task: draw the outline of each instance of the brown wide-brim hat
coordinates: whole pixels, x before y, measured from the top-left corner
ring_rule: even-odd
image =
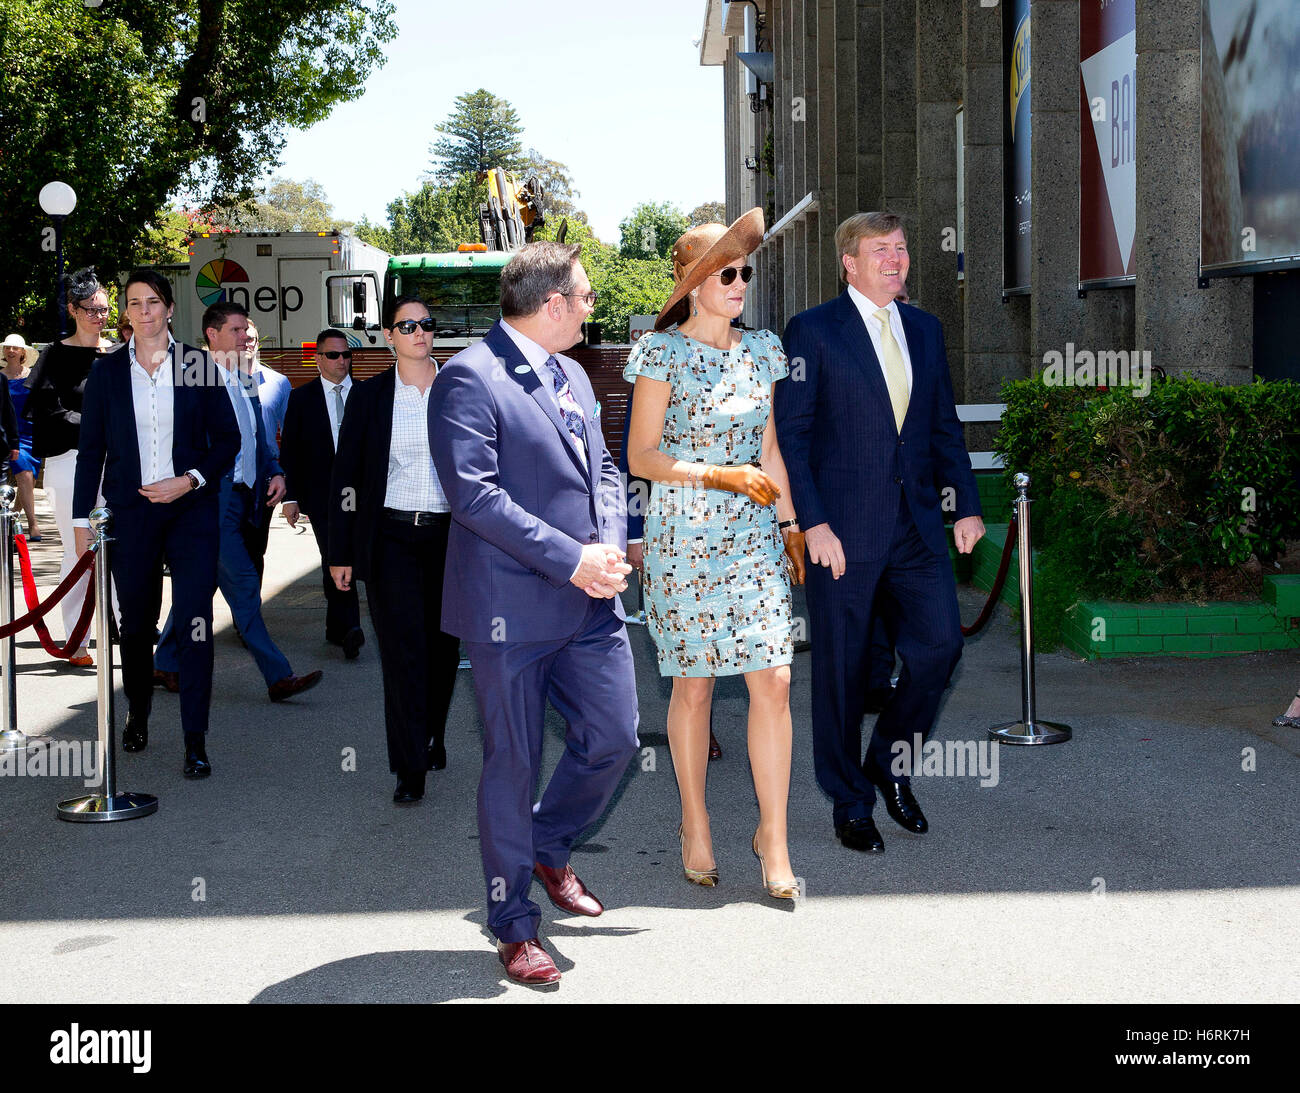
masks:
[[[764,210],[756,207],[743,214],[728,227],[715,223],[706,224],[690,229],[677,240],[672,249],[674,290],[656,318],[654,330],[660,331],[688,317],[687,296],[709,276],[735,261],[754,252],[764,239]]]

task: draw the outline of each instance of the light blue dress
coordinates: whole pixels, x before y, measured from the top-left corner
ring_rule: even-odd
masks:
[[[649,626],[656,645],[661,675],[698,677],[740,674],[792,662],[791,590],[774,505],[760,506],[746,496],[724,491],[654,482],[645,516],[644,588]],[[779,339],[769,331],[744,332],[740,345],[724,351],[691,339],[674,330],[644,335],[634,346],[623,375],[629,382],[641,376],[672,384],[660,449],[679,461],[728,465],[760,462],[763,433],[771,413],[773,384],[789,372]]]

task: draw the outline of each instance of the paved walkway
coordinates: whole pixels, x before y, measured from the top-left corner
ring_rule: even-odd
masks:
[[[996,786],[960,776],[916,779],[932,832],[911,837],[877,810],[887,854],[867,858],[839,847],[810,767],[808,655],[795,658],[793,697],[796,744],[791,806],[792,858],[808,892],[797,910],[764,897],[748,842],[757,817],[744,751],[745,688],[739,679],[719,681],[715,721],[726,756],[710,767],[710,796],[721,887],[707,891],[684,882],[675,841],[677,794],[663,726],[668,696],[644,629],[634,629],[644,750],[606,819],[574,857],[577,869],[610,908],[599,920],[564,917],[543,900],[543,935],[565,974],[557,993],[540,994],[504,981],[485,931],[474,813],[480,733],[469,672],[460,675],[448,735],[449,769],[430,776],[427,798],[416,808],[393,807],[384,746],[379,670],[373,637],[354,663],[325,643],[313,537],[295,534],[277,517],[267,566],[267,623],[298,672],[323,667],[323,684],[294,701],[273,707],[218,598],[217,683],[209,750],[216,772],[207,782],[185,782],[174,697],[158,691],[148,751],[119,757],[119,787],[159,795],[158,814],[126,823],[81,826],[55,820],[55,802],[85,791],[75,778],[0,776],[0,1002],[371,1001],[1196,1001],[1293,1000],[1300,991],[1299,733],[1268,727],[1300,680],[1300,654],[1280,653],[1219,660],[1082,663],[1058,654],[1038,658],[1039,715],[1072,724],[1076,738],[1061,747],[1000,750]],[[970,643],[937,725],[939,740],[980,740],[987,725],[1019,716],[1016,634],[1001,611],[988,632]],[[95,673],[53,665],[28,634],[19,639],[19,723],[34,738],[87,740],[94,736]],[[37,566],[58,569],[52,519]],[[562,727],[553,714],[547,761],[559,758]],[[963,617],[975,615],[982,597],[963,589]]]

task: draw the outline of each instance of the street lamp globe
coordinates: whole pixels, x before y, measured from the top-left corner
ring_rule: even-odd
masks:
[[[69,185],[60,181],[54,181],[45,185],[40,191],[38,200],[41,207],[46,214],[52,217],[66,217],[72,213],[76,205],[76,193]]]

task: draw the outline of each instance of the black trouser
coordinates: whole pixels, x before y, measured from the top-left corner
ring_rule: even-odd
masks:
[[[123,688],[131,715],[148,719],[153,691],[153,648],[160,609],[164,558],[171,571],[173,609],[180,674],[180,710],[182,729],[187,733],[208,731],[214,657],[212,634],[213,600],[217,585],[219,536],[218,499],[215,490],[205,497],[134,507],[118,516],[111,531],[110,566],[119,597]]]
[[[355,583],[346,591],[339,590],[330,574],[328,562],[328,523],[324,517],[313,517],[310,524],[321,554],[322,584],[326,605],[325,637],[327,641],[341,642],[349,631],[360,626],[359,601]]]
[[[442,743],[459,661],[459,640],[440,629],[442,591],[450,516],[438,515],[433,523],[421,527],[382,516],[367,586],[369,608],[379,648],[384,687],[385,717],[390,769],[404,778],[422,778],[429,767],[427,752],[430,742]]]

